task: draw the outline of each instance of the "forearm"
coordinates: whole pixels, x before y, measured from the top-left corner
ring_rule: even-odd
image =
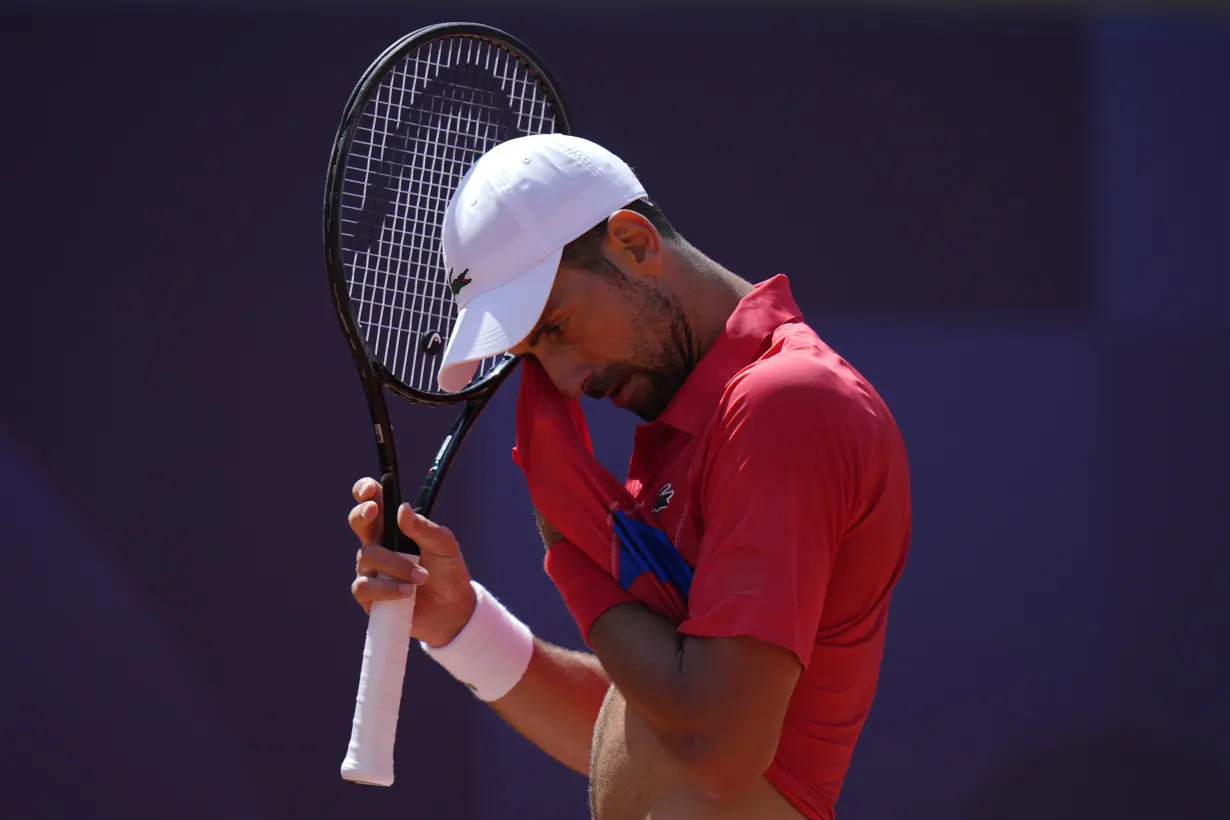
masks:
[[[544,751],[578,773],[588,777],[592,739],[595,723],[610,681],[601,664],[594,655],[565,649],[535,638],[533,653],[525,674],[509,692],[490,704],[511,726]]]
[[[704,704],[698,701],[692,685],[693,671],[687,663],[684,638],[670,621],[641,604],[624,604],[610,609],[595,622],[589,633],[589,642],[609,678],[628,702],[645,720],[660,742],[675,755],[687,757],[690,746],[698,740],[700,725],[694,718]]]
[[[533,653],[525,673],[509,693],[491,704],[502,717],[521,734],[553,757],[579,773],[588,776],[593,732],[600,709],[611,682],[595,655],[564,649],[534,637]],[[562,535],[535,509],[534,514],[544,545],[548,547],[561,539]]]
[[[576,771],[587,776],[594,726],[610,682],[596,656],[557,647],[534,637],[529,627],[518,619],[482,585],[471,581],[475,603],[467,622],[447,644],[436,646],[422,644],[423,650],[456,679],[466,684],[480,700],[490,705],[515,729],[550,755]]]
[[[733,796],[759,778],[771,764],[777,750],[781,728],[802,667],[792,653],[772,644],[748,638],[700,638],[681,634],[673,622],[640,603],[623,603],[604,612],[588,631],[589,642],[611,680],[633,710],[642,717],[649,731],[699,790],[709,796]]]

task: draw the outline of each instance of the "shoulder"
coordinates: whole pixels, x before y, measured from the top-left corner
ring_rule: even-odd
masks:
[[[733,424],[775,437],[807,432],[798,439],[813,442],[827,431],[856,439],[874,435],[887,418],[886,409],[870,384],[847,362],[827,345],[806,325],[798,324],[778,329],[767,352],[735,375],[727,384],[718,411],[717,423],[730,429]]]
[[[809,515],[821,515],[823,503],[836,505],[831,519],[837,520],[855,504],[861,486],[878,472],[899,434],[891,415],[870,384],[848,363],[805,326],[797,326],[791,333],[777,333],[766,353],[730,378],[711,424],[703,458],[702,492],[713,493],[776,491],[787,485],[791,492],[776,492],[785,504],[803,494],[812,500],[806,505]]]

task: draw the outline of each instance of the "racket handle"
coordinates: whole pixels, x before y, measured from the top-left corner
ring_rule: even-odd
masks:
[[[395,472],[387,472],[381,477],[382,493],[382,509],[384,513],[384,526],[381,539],[382,545],[394,551],[417,557],[420,553],[419,545],[401,532],[397,522],[397,516],[401,502],[401,498],[398,479]]]
[[[408,598],[372,603],[348,751],[340,768],[344,780],[369,785],[390,786],[394,781],[394,748],[416,596],[413,591]]]

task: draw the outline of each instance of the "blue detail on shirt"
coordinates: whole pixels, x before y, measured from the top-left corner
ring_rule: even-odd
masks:
[[[620,543],[619,566],[619,584],[627,591],[637,577],[648,571],[661,581],[674,584],[685,598],[689,595],[693,574],[693,570],[669,541],[665,533],[649,524],[629,518],[621,511],[615,511],[614,516],[614,529]]]

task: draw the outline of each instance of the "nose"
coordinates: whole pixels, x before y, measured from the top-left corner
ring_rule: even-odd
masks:
[[[582,362],[579,358],[569,352],[557,349],[535,350],[535,356],[557,389],[569,399],[576,400],[582,396],[587,382],[593,375],[593,370]]]

